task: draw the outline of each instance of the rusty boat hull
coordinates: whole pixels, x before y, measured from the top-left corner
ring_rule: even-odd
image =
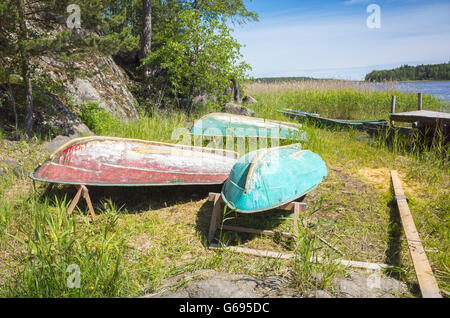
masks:
[[[232,168],[240,155],[229,151],[170,144],[141,140],[106,137],[87,137],[75,139],[66,144],[53,153],[47,161],[35,169],[30,176],[35,181],[62,184],[99,186],[160,186],[183,185],[212,185],[223,184],[227,179]]]

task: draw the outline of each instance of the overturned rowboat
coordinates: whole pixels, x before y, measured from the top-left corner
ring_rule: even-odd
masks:
[[[280,207],[305,195],[319,185],[328,174],[325,162],[316,154],[310,151],[301,149],[301,145],[297,144],[277,148],[257,150],[241,157],[231,171],[229,179],[224,184],[221,195],[225,203],[232,209],[242,213],[256,213]]]
[[[387,120],[353,120],[337,119],[321,117],[319,114],[311,113],[303,111],[284,108],[279,112],[289,117],[298,119],[303,120],[307,120],[320,126],[329,127],[337,127],[347,129],[351,128],[358,130],[364,130],[366,125],[375,125],[380,126],[389,124]]]
[[[297,139],[304,140],[306,134],[300,129],[302,125],[284,122],[244,116],[224,113],[213,113],[205,116],[196,121],[191,131],[191,135],[198,135],[212,137],[232,136],[237,137],[257,137],[264,138]]]
[[[30,176],[33,180],[52,183],[92,186],[159,186],[182,185],[208,185],[224,183],[237,160],[239,155],[233,152],[227,151],[170,144],[148,141],[107,137],[87,137],[72,140],[54,152],[46,162],[38,167]]]

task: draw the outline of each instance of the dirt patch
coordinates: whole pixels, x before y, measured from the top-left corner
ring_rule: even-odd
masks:
[[[390,176],[390,171],[386,168],[373,169],[369,168],[365,168],[358,170],[358,175],[366,182],[372,186],[376,189],[383,192],[387,192],[391,189]]]

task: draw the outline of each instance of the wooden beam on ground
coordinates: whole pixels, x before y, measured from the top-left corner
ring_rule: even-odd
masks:
[[[295,254],[278,253],[278,252],[259,250],[246,248],[236,247],[221,247],[216,244],[212,244],[208,247],[213,250],[228,250],[233,252],[240,253],[253,256],[262,257],[267,257],[286,260],[289,260],[295,257]],[[347,267],[357,268],[369,270],[382,270],[390,267],[389,265],[376,263],[371,263],[355,261],[343,260],[335,260],[335,262]],[[311,262],[316,262],[320,263],[325,262],[325,259],[318,257],[313,259],[312,257]]]
[[[236,226],[224,225],[220,227],[223,231],[224,230],[239,232],[252,234],[256,234],[270,236],[280,236],[286,238],[291,238],[295,236],[295,234],[288,233],[282,232],[278,232],[266,230],[247,228]]]
[[[392,183],[394,188],[395,196],[405,234],[419,284],[422,295],[425,298],[441,298],[438,285],[433,273],[422,244],[411,213],[407,201],[399,176],[397,171],[391,171]]]

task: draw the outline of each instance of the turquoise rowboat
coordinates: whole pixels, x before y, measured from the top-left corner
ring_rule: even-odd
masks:
[[[249,153],[239,159],[233,168],[228,179],[224,184],[221,195],[224,201],[231,209],[241,213],[255,213],[273,209],[289,203],[305,195],[319,185],[327,175],[328,171],[325,163],[319,155],[307,150],[302,150],[300,144],[296,144],[277,148],[264,149]]]
[[[235,137],[250,137],[273,138],[287,139],[288,138],[301,140],[305,140],[306,137],[304,132],[300,130],[301,126],[300,124],[290,123],[264,119],[224,113],[212,113],[203,117],[196,121],[190,133],[193,135],[198,135],[210,137],[224,136],[231,135]]]

